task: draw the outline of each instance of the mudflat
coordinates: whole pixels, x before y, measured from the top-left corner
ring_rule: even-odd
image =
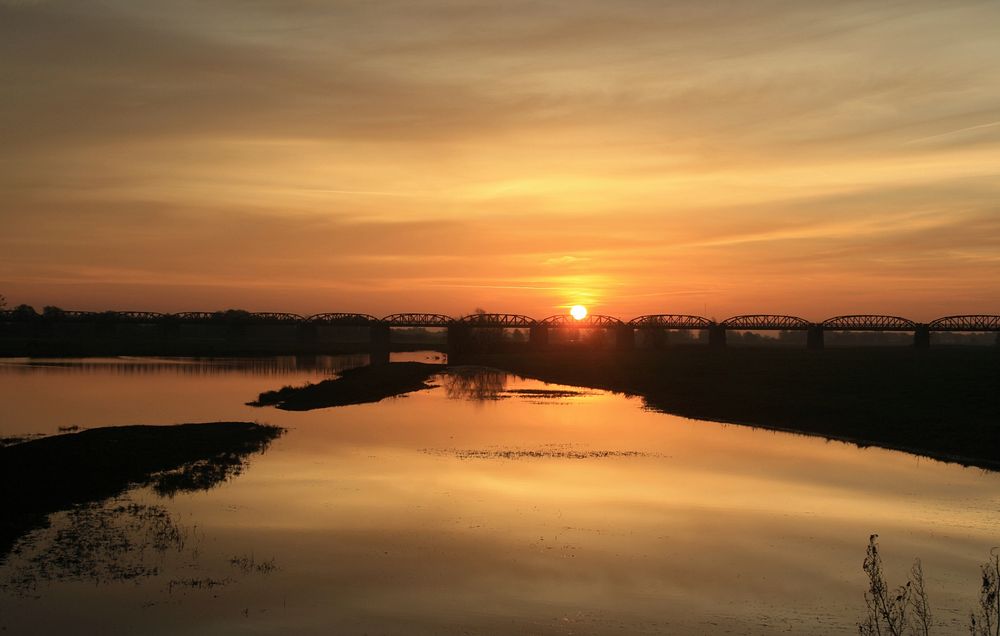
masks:
[[[0,562],[17,539],[32,528],[44,524],[48,514],[79,504],[98,501],[117,495],[132,486],[151,485],[162,493],[209,488],[239,471],[246,456],[264,449],[284,429],[248,422],[216,422],[155,426],[141,425],[97,428],[32,440],[0,448],[0,502],[4,502],[0,526]]]

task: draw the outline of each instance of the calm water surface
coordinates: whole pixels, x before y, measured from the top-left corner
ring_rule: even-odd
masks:
[[[640,400],[592,390],[549,385],[492,372],[439,377],[439,388],[373,404],[295,413],[244,406],[261,391],[316,381],[366,361],[364,355],[307,359],[189,360],[144,359],[0,361],[0,435],[56,432],[58,427],[254,419],[290,429],[238,476],[213,489],[163,498],[144,488],[82,514],[55,514],[51,528],[32,534],[0,570],[0,628],[9,633],[136,634],[354,634],[853,633],[863,607],[861,562],[869,533],[879,532],[891,584],[901,582],[914,556],[922,558],[941,633],[961,633],[978,591],[978,565],[1000,540],[1000,476],[898,453],[645,411]],[[407,359],[428,359],[436,354],[407,354]]]

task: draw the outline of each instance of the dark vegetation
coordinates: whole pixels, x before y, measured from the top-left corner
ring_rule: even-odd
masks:
[[[650,408],[693,418],[731,422],[818,435],[908,451],[947,460],[996,469],[1000,466],[1000,349],[971,347],[930,349],[888,348],[829,349],[822,351],[769,348],[710,350],[694,347],[677,347],[658,352],[622,353],[568,350],[517,354],[476,354],[450,358],[453,363],[484,365],[549,382],[609,390],[643,397]]]
[[[369,328],[364,326],[339,325],[319,326],[312,330],[301,324],[261,323],[254,320],[251,312],[239,309],[212,312],[208,318],[191,323],[175,320],[168,316],[146,320],[124,320],[114,311],[94,313],[85,320],[73,319],[72,314],[58,307],[47,306],[39,313],[33,306],[21,304],[0,315],[0,357],[58,357],[133,356],[243,356],[309,354],[344,354],[369,352],[371,348]],[[394,328],[392,351],[410,351],[445,347],[445,335],[442,329]]]
[[[870,537],[862,567],[868,580],[868,587],[865,592],[866,615],[858,624],[858,631],[861,636],[928,636],[935,631],[933,615],[925,586],[923,570],[919,558],[914,561],[907,582],[892,589],[885,580],[878,543],[878,535],[874,534]],[[971,636],[1000,636],[1000,555],[995,549],[991,552],[989,560],[980,566],[981,578],[978,605],[970,612],[968,626]]]
[[[41,584],[59,581],[85,581],[97,584],[135,580],[159,574],[166,554],[183,551],[189,536],[188,530],[177,524],[165,507],[133,502],[125,496],[99,503],[91,502],[74,506],[63,515],[56,515],[48,528],[34,531],[29,539],[19,543],[8,556],[11,566],[6,577],[0,581],[0,590],[20,596],[35,596]]]
[[[862,567],[868,579],[868,588],[864,595],[866,606],[866,615],[858,625],[859,634],[863,636],[901,636],[908,634],[927,636],[931,630],[933,618],[925,586],[922,565],[919,559],[914,561],[907,582],[892,590],[885,580],[878,544],[878,535],[871,535]]]
[[[17,539],[33,528],[44,526],[50,513],[116,496],[134,485],[152,485],[159,493],[169,495],[181,490],[207,489],[240,471],[247,455],[261,451],[282,432],[281,428],[245,422],[221,422],[167,426],[130,426],[99,428],[27,441],[0,449],[0,498],[3,508],[0,518],[0,561],[4,560]]]
[[[434,387],[426,380],[445,369],[445,365],[410,362],[400,362],[381,365],[369,366],[346,370],[337,378],[299,387],[285,387],[279,390],[262,393],[256,402],[250,402],[250,406],[275,406],[281,410],[300,411],[337,406],[377,402],[385,398]]]

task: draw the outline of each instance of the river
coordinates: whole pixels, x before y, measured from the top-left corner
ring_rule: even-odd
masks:
[[[595,390],[549,385],[488,370],[465,369],[436,379],[437,388],[363,405],[293,413],[244,405],[263,391],[320,380],[367,361],[364,355],[303,358],[0,360],[0,436],[57,432],[60,427],[255,420],[289,429],[262,453],[251,457],[242,473],[209,490],[162,496],[145,487],[82,513],[56,513],[49,528],[32,532],[0,568],[0,628],[11,634],[479,634],[518,633],[556,634],[853,633],[864,609],[862,561],[869,534],[878,532],[890,584],[902,583],[914,558],[921,557],[939,633],[961,633],[978,598],[979,566],[1000,541],[1000,475],[885,450],[742,426],[692,420],[644,409],[640,399]],[[438,361],[435,353],[394,354],[394,360]]]

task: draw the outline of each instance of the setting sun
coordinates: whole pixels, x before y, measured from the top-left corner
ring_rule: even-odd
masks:
[[[575,305],[570,309],[570,313],[573,318],[577,320],[582,320],[588,315],[588,311],[586,307],[582,305]]]

